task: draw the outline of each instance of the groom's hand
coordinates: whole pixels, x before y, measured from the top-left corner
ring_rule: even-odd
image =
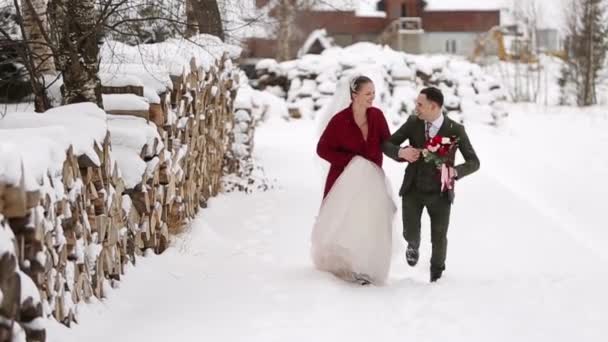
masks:
[[[398,153],[398,155],[400,158],[405,160],[411,163],[417,161],[420,156],[420,151],[417,149],[412,147],[408,147],[400,149]]]

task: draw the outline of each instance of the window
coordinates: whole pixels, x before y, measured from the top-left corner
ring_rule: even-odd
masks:
[[[447,53],[456,54],[456,40],[452,39],[449,39],[445,41],[445,50]]]

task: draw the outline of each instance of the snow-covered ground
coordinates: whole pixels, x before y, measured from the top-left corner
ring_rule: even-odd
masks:
[[[319,163],[314,153],[316,132],[312,120],[290,121],[270,120],[256,131],[255,153],[270,178],[276,178],[277,189],[253,194],[234,193],[213,198],[188,230],[176,239],[174,246],[161,255],[138,259],[138,266],[129,269],[118,289],[102,302],[79,306],[81,324],[70,329],[54,324],[49,329],[49,341],[258,341],[567,341],[605,341],[608,336],[605,326],[608,313],[608,260],[604,247],[608,242],[604,199],[608,186],[602,179],[608,171],[608,155],[603,149],[608,147],[608,118],[604,107],[588,110],[518,105],[509,105],[510,119],[498,129],[471,121],[466,127],[481,159],[481,170],[458,183],[449,234],[450,242],[446,272],[438,284],[427,283],[430,251],[428,220],[425,216],[421,261],[415,269],[407,266],[403,257],[404,245],[400,236],[400,212],[395,216],[394,257],[388,286],[380,287],[358,287],[313,269],[309,256],[309,237],[322,192]],[[395,188],[399,185],[403,167],[387,159],[384,167]]]

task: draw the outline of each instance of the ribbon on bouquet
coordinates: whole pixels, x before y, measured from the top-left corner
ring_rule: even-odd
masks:
[[[441,191],[449,190],[453,189],[454,171],[452,168],[448,168],[445,163],[441,165]]]

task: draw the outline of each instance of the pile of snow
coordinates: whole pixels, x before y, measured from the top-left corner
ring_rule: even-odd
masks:
[[[241,80],[245,80],[245,82],[239,86],[235,100],[234,105],[235,112],[241,109],[247,110],[256,122],[266,121],[278,119],[287,119],[289,116],[289,111],[284,99],[268,91],[262,91],[254,89],[246,83],[246,76],[242,74]]]
[[[260,122],[281,121],[286,120],[289,114],[285,101],[272,93],[253,89],[248,83],[247,77],[241,72],[237,94],[233,105],[234,111],[234,124],[232,132],[232,146],[225,157],[224,166],[224,175],[222,179],[222,189],[226,192],[239,191],[249,193],[256,191],[265,191],[274,187],[267,178],[262,167],[258,163],[253,156],[254,144],[254,136],[256,128]]]
[[[393,122],[401,122],[405,116],[414,114],[416,96],[423,87],[436,86],[444,92],[446,112],[460,121],[468,117],[492,122],[496,112],[507,95],[499,79],[490,75],[477,65],[469,62],[461,57],[442,55],[413,55],[393,50],[389,47],[366,42],[360,42],[347,47],[333,47],[325,50],[319,55],[305,55],[298,59],[281,63],[267,59],[260,61],[256,66],[256,73],[260,77],[257,83],[258,87],[285,98],[291,111],[304,117],[315,118],[320,111],[348,105],[349,93],[348,86],[337,92],[338,82],[346,82],[356,75],[366,75],[374,81],[376,92],[375,106],[380,107]]]

